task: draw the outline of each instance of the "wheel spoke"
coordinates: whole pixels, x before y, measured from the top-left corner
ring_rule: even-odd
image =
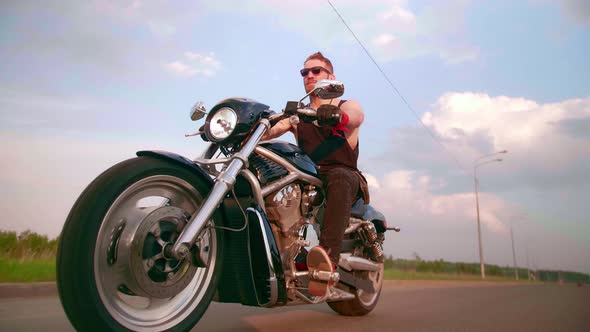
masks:
[[[173,271],[173,269],[170,264],[170,262],[168,259],[165,264],[165,267],[164,272],[169,272]]]
[[[160,248],[164,248],[166,246],[167,242],[158,237],[156,239],[157,243],[162,247]]]

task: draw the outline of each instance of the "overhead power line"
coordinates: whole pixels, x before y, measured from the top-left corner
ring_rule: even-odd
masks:
[[[403,102],[421,124],[423,128],[427,131],[434,141],[436,141],[443,149],[454,161],[457,165],[466,175],[471,176],[471,175],[455,156],[454,154],[450,152],[434,133],[428,128],[420,118],[419,114],[417,113],[391,80],[381,67],[375,60],[367,49],[347,23],[335,7],[330,0],[327,0],[328,4],[332,7],[333,10],[355,39],[364,51],[381,73],[389,84],[401,99]]]

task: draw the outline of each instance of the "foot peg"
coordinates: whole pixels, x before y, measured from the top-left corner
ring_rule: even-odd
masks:
[[[307,263],[310,278],[308,286],[310,294],[314,296],[323,296],[327,293],[328,288],[337,282],[339,278],[339,274],[334,272],[335,268],[326,250],[320,246],[314,246],[309,252],[307,256]]]
[[[311,279],[315,280],[328,282],[329,284],[333,284],[338,282],[339,280],[339,274],[338,272],[334,272],[322,271],[314,270],[316,271],[310,271],[309,276]]]

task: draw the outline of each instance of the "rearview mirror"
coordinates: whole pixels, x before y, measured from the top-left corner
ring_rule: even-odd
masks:
[[[344,94],[344,85],[342,82],[335,80],[330,80],[324,79],[317,82],[313,91],[314,94],[321,99],[327,99],[338,98]]]
[[[192,121],[196,121],[204,117],[207,113],[207,111],[203,103],[204,102],[199,101],[192,107],[190,113],[190,117]]]

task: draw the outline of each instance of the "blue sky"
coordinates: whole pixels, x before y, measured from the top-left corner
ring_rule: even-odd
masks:
[[[590,61],[590,4],[585,0],[472,1],[464,0],[436,1],[368,0],[332,0],[333,4],[416,113],[411,112],[349,32],[326,1],[113,1],[89,1],[5,2],[0,5],[0,141],[4,157],[0,165],[0,207],[4,214],[0,228],[20,231],[30,229],[56,237],[76,197],[91,180],[110,165],[133,156],[138,149],[167,149],[193,158],[203,150],[203,142],[182,137],[199,126],[188,119],[188,109],[199,99],[209,107],[225,97],[242,96],[258,100],[277,110],[304,94],[299,71],[306,56],[319,50],[332,60],[337,78],[346,84],[346,98],[359,100],[367,115],[361,131],[361,167],[371,180],[374,205],[385,212],[391,223],[401,226],[403,232],[387,237],[386,253],[398,257],[411,257],[415,252],[425,258],[478,262],[472,163],[480,156],[508,148],[504,161],[478,167],[485,262],[507,265],[512,263],[509,228],[514,227],[518,264],[533,267],[590,271],[590,229],[586,199],[590,186]]]

